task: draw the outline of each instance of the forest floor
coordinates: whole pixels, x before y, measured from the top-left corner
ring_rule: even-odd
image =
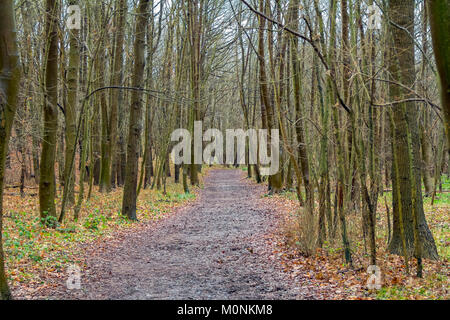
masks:
[[[385,249],[385,232],[382,213],[378,222],[378,254],[383,273],[383,290],[367,291],[367,259],[361,239],[352,238],[354,267],[342,264],[342,252],[338,241],[326,242],[323,248],[308,256],[301,253],[289,228],[303,229],[292,223],[302,211],[292,193],[287,192],[277,195],[267,195],[267,184],[259,185],[248,179],[242,170],[205,168],[201,189],[194,188],[191,196],[184,195],[181,184],[169,184],[166,195],[156,190],[143,190],[138,203],[138,223],[131,223],[116,214],[120,207],[121,193],[120,189],[109,195],[94,193],[92,199],[83,206],[81,222],[66,224],[62,230],[49,230],[42,227],[38,218],[25,212],[36,212],[37,198],[32,195],[20,200],[16,194],[7,192],[5,205],[15,210],[8,210],[5,227],[5,244],[8,272],[15,298],[22,299],[400,299],[448,299],[449,258],[448,204],[439,204],[427,218],[436,239],[442,260],[435,262],[425,261],[425,279],[418,279],[405,276],[403,259],[388,254]],[[81,268],[81,290],[68,290],[66,283],[68,277],[67,269],[71,264]],[[348,218],[350,235],[359,234],[359,214]]]
[[[265,189],[263,185],[249,184],[241,170],[223,170],[212,170],[206,178],[197,200],[190,205],[185,206],[174,214],[154,224],[148,224],[139,229],[117,234],[111,238],[92,242],[81,247],[82,283],[82,290],[67,290],[64,273],[59,272],[58,276],[46,279],[53,285],[44,285],[33,294],[32,298],[45,299],[318,299],[322,298],[320,291],[309,278],[303,286],[298,286],[298,282],[293,282],[283,270],[278,255],[273,255],[273,248],[267,243],[270,236],[277,228],[277,219],[270,210],[258,207],[257,203],[261,202]]]
[[[424,208],[428,225],[434,237],[440,260],[434,261],[424,259],[423,279],[415,276],[416,266],[415,259],[409,259],[410,274],[406,274],[406,265],[403,258],[389,253],[387,249],[389,234],[387,219],[387,213],[391,216],[392,224],[392,196],[391,192],[386,192],[379,198],[376,222],[376,233],[377,264],[381,272],[381,282],[382,288],[378,290],[367,290],[369,258],[367,244],[362,234],[362,221],[361,210],[356,208],[347,215],[347,230],[350,242],[353,265],[345,264],[339,226],[337,228],[335,238],[324,242],[322,248],[317,248],[311,253],[305,253],[305,233],[313,233],[313,238],[317,239],[318,222],[316,213],[313,228],[308,228],[310,222],[305,220],[304,208],[300,207],[295,192],[285,191],[279,194],[264,194],[263,206],[272,209],[276,215],[281,216],[278,232],[272,234],[271,242],[276,246],[274,253],[281,257],[283,268],[293,279],[298,278],[299,273],[303,277],[315,280],[315,285],[325,291],[327,299],[336,299],[417,300],[450,299],[450,192],[450,180],[443,176],[443,192],[437,194],[434,205],[431,205],[431,197],[424,197]],[[316,209],[318,204],[316,198]]]
[[[39,201],[36,187],[31,180],[22,198],[16,188],[6,189],[4,197],[4,212],[3,241],[6,259],[6,266],[8,278],[15,299],[44,299],[42,292],[51,292],[68,279],[67,271],[69,266],[78,266],[83,270],[85,266],[85,259],[88,254],[88,248],[95,247],[99,242],[111,243],[116,239],[122,239],[144,228],[156,224],[174,214],[180,209],[195,201],[200,189],[199,187],[190,187],[191,194],[184,193],[182,184],[175,184],[172,179],[168,179],[166,191],[148,188],[142,190],[137,202],[138,223],[132,222],[120,215],[123,191],[120,187],[109,194],[102,194],[94,187],[91,197],[85,200],[81,208],[79,221],[73,221],[73,209],[68,209],[64,223],[56,229],[46,227],[38,214]],[[56,204],[59,209],[61,200],[61,192],[57,194]],[[209,168],[205,168],[202,172],[206,175]],[[203,175],[199,175],[201,184],[203,180]],[[78,198],[78,186],[75,193]]]

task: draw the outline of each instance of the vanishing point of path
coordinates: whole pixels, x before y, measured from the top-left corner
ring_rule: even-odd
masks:
[[[82,276],[82,291],[64,291],[52,297],[59,299],[260,299],[308,299],[310,296],[293,287],[293,282],[281,270],[277,262],[271,261],[266,253],[267,249],[262,238],[273,226],[273,218],[268,211],[257,207],[261,197],[261,187],[249,185],[240,170],[213,170],[205,180],[205,188],[201,192],[199,199],[192,205],[150,227],[127,235],[117,246],[100,248],[87,258],[87,273]]]

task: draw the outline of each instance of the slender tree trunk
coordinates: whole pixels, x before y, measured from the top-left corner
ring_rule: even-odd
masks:
[[[19,60],[13,1],[11,0],[0,1],[0,39],[2,39],[2,44],[0,47],[0,300],[8,300],[13,298],[8,286],[5,271],[4,255],[2,238],[3,216],[3,196],[5,172],[5,163],[8,152],[8,144],[17,107],[21,74]]]
[[[153,167],[152,144],[152,133],[151,127],[152,121],[153,101],[153,97],[150,95],[148,95],[146,100],[145,123],[145,145],[144,143],[145,152],[144,167],[141,169],[145,171],[144,180],[144,189],[148,187],[151,183],[151,178],[153,175]],[[154,38],[154,22],[152,19],[152,22],[147,33],[148,48],[147,53],[147,84],[149,90],[153,89],[153,56],[155,49],[153,46]],[[153,7],[153,0],[152,5]]]
[[[423,112],[423,123],[420,127],[421,149],[422,160],[423,182],[424,182],[425,194],[427,197],[432,195],[433,189],[433,181],[432,174],[433,170],[431,168],[433,163],[431,158],[432,156],[432,142],[429,136],[429,131],[430,127],[428,110],[425,109]]]
[[[86,170],[84,170],[86,163],[88,144],[88,130],[89,126],[88,124],[89,114],[85,113],[82,120],[84,122],[83,139],[83,146],[80,157],[80,164],[82,168],[80,172],[80,184],[78,197],[77,202],[74,208],[74,219],[76,222],[79,218],[79,215],[84,198],[84,192],[85,188],[84,179],[86,172]]]
[[[77,104],[78,78],[80,61],[79,38],[79,30],[73,29],[69,31],[69,43],[70,47],[69,56],[69,64],[67,74],[67,83],[68,97],[65,109],[65,120],[66,124],[65,141],[65,155],[64,178],[64,186],[67,190],[68,193],[67,198],[70,203],[74,203],[74,195],[73,191],[74,185],[74,163],[72,163],[72,155],[76,146],[76,126]],[[78,0],[70,0],[68,5],[78,5]],[[72,164],[72,170],[70,167]]]
[[[425,195],[430,196],[433,191],[433,179],[432,142],[432,137],[430,127],[430,111],[427,104],[424,104],[422,114],[422,119],[420,127],[423,168],[423,181],[425,189]],[[424,4],[422,16],[422,50],[423,54],[422,58],[421,75],[421,93],[424,97],[428,97],[428,90],[426,76],[427,78],[427,65],[428,41],[428,6]]]
[[[450,1],[448,0],[427,0],[430,24],[437,69],[438,69],[440,82],[443,112],[445,117],[445,129],[447,136],[447,149],[450,156]]]
[[[302,176],[301,177],[305,186],[306,194],[306,200],[310,210],[313,210],[314,204],[313,186],[310,180],[309,169],[309,160],[307,152],[305,134],[304,123],[302,117],[304,116],[301,106],[301,78],[300,61],[298,55],[298,38],[290,35],[291,42],[290,49],[292,69],[293,71],[293,91],[295,110],[295,127],[298,149],[298,153]],[[291,0],[289,9],[290,11],[290,24],[294,30],[297,30],[299,26],[298,22],[299,18],[299,14],[298,10],[300,5],[298,0]],[[300,188],[300,181],[298,181],[298,188]]]
[[[99,190],[102,193],[106,193],[111,191],[111,161],[112,157],[111,150],[111,137],[110,132],[109,113],[108,103],[105,90],[98,93],[98,104],[97,109],[101,118],[101,126],[99,125],[100,121],[93,121],[92,125],[96,127],[100,126],[100,128],[95,131],[101,132],[100,139],[94,139],[95,150],[100,150],[100,159]],[[96,78],[98,88],[104,87],[106,83],[105,78],[106,78],[104,68],[106,61],[105,50],[105,46],[107,42],[106,34],[101,34],[98,40],[100,42],[99,51],[95,60],[97,74]],[[106,17],[104,4],[100,3],[96,8],[99,16],[101,17],[101,21],[105,21]],[[118,90],[112,90],[114,94]]]
[[[103,141],[102,150],[102,167],[100,181],[100,192],[110,192],[112,179],[111,176],[111,172],[113,172],[113,165],[116,164],[118,152],[116,151],[118,131],[118,112],[119,94],[122,94],[117,90],[112,90],[110,96],[110,107],[109,115],[105,112],[103,115],[105,123],[103,126],[104,135],[106,135],[105,141]],[[124,37],[126,13],[128,9],[126,0],[117,0],[116,5],[117,14],[115,23],[116,27],[116,32],[114,46],[113,67],[111,83],[112,86],[120,86],[122,82],[123,54]]]
[[[269,138],[267,142],[268,150],[270,150],[270,132],[274,127],[273,112],[273,108],[268,85],[268,78],[266,69],[265,54],[265,43],[264,36],[266,25],[266,19],[258,15],[259,22],[258,43],[259,76],[261,107],[262,128],[268,130],[269,134]],[[282,188],[282,178],[280,172],[269,177],[269,190],[274,193],[280,192]],[[266,5],[264,0],[260,0],[259,3],[260,11],[265,12]]]
[[[44,107],[44,132],[42,146],[39,191],[40,213],[42,218],[49,216],[56,217],[55,198],[55,169],[56,147],[58,120],[57,100],[58,94],[57,90],[58,84],[58,36],[57,32],[58,24],[59,8],[58,1],[54,0],[46,0],[46,31],[47,39],[46,54],[45,81],[44,94],[45,98]]]
[[[200,53],[202,26],[201,22],[202,20],[202,7],[198,0],[188,0],[187,6],[188,22],[188,30],[190,49],[190,73],[191,97],[193,101],[190,116],[190,129],[193,136],[194,130],[194,122],[201,119],[199,116],[201,103],[200,102],[200,83],[201,79],[200,70],[201,70],[200,63]],[[194,163],[194,156],[195,152],[192,152],[192,160],[190,166],[190,180],[192,185],[199,185],[197,164]]]

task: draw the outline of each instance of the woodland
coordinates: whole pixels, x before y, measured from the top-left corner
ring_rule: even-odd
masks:
[[[0,5],[0,300],[19,299],[382,299],[449,299],[450,214],[450,0],[1,0]],[[279,171],[266,177],[260,163],[250,163],[250,146],[246,147],[243,163],[211,164],[175,163],[170,155],[176,143],[170,139],[175,129],[186,129],[193,134],[195,122],[201,122],[204,129],[279,130]],[[73,290],[67,282],[75,265],[86,290]],[[110,266],[109,275],[101,271]]]

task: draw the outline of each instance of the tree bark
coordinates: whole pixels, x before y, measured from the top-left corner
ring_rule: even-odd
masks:
[[[3,216],[3,196],[5,172],[5,164],[8,151],[8,144],[17,107],[18,99],[18,94],[21,75],[18,50],[14,10],[14,5],[12,0],[0,1],[0,37],[1,41],[0,50],[0,300],[13,299],[8,286],[5,272],[4,255],[2,238]]]
[[[403,254],[402,224],[407,254],[411,257],[415,252],[414,242],[414,217],[417,216],[420,238],[419,242],[422,247],[423,258],[438,259],[438,255],[433,237],[426,221],[423,208],[421,184],[421,169],[420,140],[417,121],[418,115],[418,109],[414,102],[408,102],[404,104],[397,104],[392,107],[394,128],[392,133],[394,142],[393,152],[397,161],[397,167],[393,174],[393,189],[401,192],[393,192],[393,235],[389,247],[389,251],[396,254]],[[391,44],[391,49],[389,63],[389,69],[392,80],[401,83],[406,86],[412,87],[415,82],[414,42],[410,35],[414,33],[414,2],[409,0],[390,0],[389,5]],[[391,99],[408,98],[411,93],[402,87],[391,84],[389,90]],[[411,135],[411,145],[408,140],[408,129]],[[411,171],[410,162],[414,165]]]
[[[269,138],[267,142],[268,150],[271,150],[270,145],[270,133],[274,126],[273,114],[273,109],[268,84],[268,79],[266,70],[265,55],[265,45],[264,34],[266,26],[266,20],[264,17],[258,16],[259,21],[258,44],[259,75],[260,88],[261,108],[262,128],[268,130]],[[280,172],[269,177],[269,188],[270,192],[277,193],[281,191],[282,187],[282,177]],[[259,1],[260,12],[264,12],[266,5],[263,0]]]
[[[190,114],[190,127],[192,135],[194,134],[194,122],[201,119],[199,116],[201,103],[200,102],[200,83],[201,79],[200,70],[201,70],[200,63],[200,53],[202,25],[201,22],[202,8],[201,1],[197,0],[188,0],[187,6],[188,22],[188,30],[190,49],[190,78],[192,106]],[[191,185],[197,185],[199,184],[197,163],[195,165],[194,156],[195,152],[192,152],[192,160],[190,166],[190,177]]]
[[[450,156],[450,1],[448,0],[427,0],[430,24],[436,63],[439,74],[441,89],[441,96],[443,112],[445,117],[445,129],[447,136],[447,149]]]
[[[69,42],[70,46],[69,57],[69,64],[67,74],[67,88],[68,94],[67,103],[65,106],[65,120],[66,124],[65,139],[65,155],[64,178],[64,187],[67,188],[67,198],[70,203],[74,203],[74,192],[73,194],[75,170],[74,169],[74,163],[72,163],[72,157],[76,144],[76,128],[77,102],[78,80],[80,60],[79,37],[79,30],[73,29],[69,31]],[[70,0],[68,5],[77,5],[79,1],[77,0]]]
[[[102,161],[100,181],[100,192],[110,192],[112,179],[110,174],[114,171],[112,167],[116,161],[118,153],[116,150],[118,131],[118,110],[119,96],[120,92],[117,90],[112,90],[110,96],[110,104],[109,119],[107,112],[102,113],[105,122],[103,125],[103,135],[106,135],[102,144]],[[117,0],[116,6],[117,14],[115,26],[116,35],[115,36],[114,46],[113,65],[111,85],[116,86],[120,86],[122,82],[123,54],[124,37],[126,13],[128,9],[126,0]]]
[[[39,191],[40,213],[42,218],[49,216],[56,217],[55,196],[55,166],[56,144],[58,121],[57,99],[58,95],[57,89],[58,85],[58,36],[57,32],[58,24],[58,16],[59,8],[58,1],[54,0],[46,0],[46,26],[47,44],[45,52],[47,56],[46,60],[44,96],[45,96],[44,109],[44,132],[42,144]]]
[[[126,216],[131,220],[137,220],[136,211],[138,172],[139,150],[139,140],[141,136],[142,127],[141,123],[142,113],[142,104],[141,100],[142,92],[134,90],[131,96],[129,127],[127,149],[127,160],[123,200],[122,211],[122,215]],[[143,79],[145,64],[145,60],[146,28],[148,17],[148,8],[149,0],[140,0],[137,11],[136,26],[136,31],[134,47],[134,55],[135,59],[134,66],[134,71],[132,79],[132,86],[135,88],[143,88]]]

